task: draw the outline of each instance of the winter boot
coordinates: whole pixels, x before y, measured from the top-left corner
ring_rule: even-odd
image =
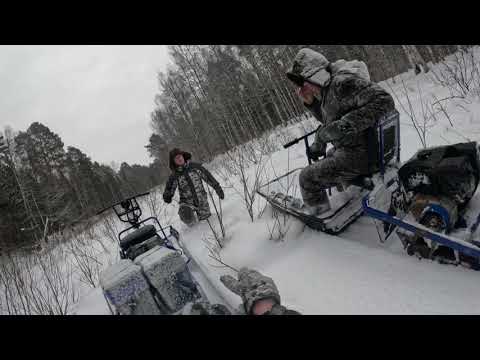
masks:
[[[306,205],[305,208],[305,213],[309,215],[316,216],[318,216],[332,209],[331,208],[329,201],[326,201],[328,202],[322,204],[316,205],[310,206],[312,205]]]
[[[318,216],[330,210],[331,208],[330,202],[327,194],[325,190],[323,190],[319,197],[317,202],[313,203],[311,202],[303,204],[305,205],[305,210],[304,210],[306,214],[314,216]]]
[[[181,220],[184,223],[188,226],[192,226],[193,225],[197,222],[197,218],[195,212],[191,206],[185,205],[181,204],[183,205],[180,205],[179,211],[178,213]]]

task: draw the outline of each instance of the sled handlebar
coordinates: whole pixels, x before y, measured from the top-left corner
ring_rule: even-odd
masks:
[[[284,150],[298,143],[303,140],[304,141],[306,153],[309,165],[310,165],[312,164],[312,160],[309,154],[309,149],[308,136],[312,135],[318,131],[322,125],[321,124],[318,128],[306,134],[301,137],[295,139],[284,145],[283,146]]]
[[[137,194],[125,199],[111,205],[104,208],[99,211],[98,211],[96,215],[99,215],[104,212],[114,207],[114,206],[121,205],[121,203],[128,201],[132,199],[142,197],[150,194],[150,192],[144,192],[146,193]]]
[[[318,128],[308,133],[301,137],[295,139],[284,145],[283,146],[284,149],[286,149],[294,145],[307,138],[309,137],[307,136],[313,135],[318,129]]]

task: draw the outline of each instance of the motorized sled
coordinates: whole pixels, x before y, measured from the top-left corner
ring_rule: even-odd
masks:
[[[476,238],[476,231],[480,223],[480,210],[470,206],[470,202],[476,191],[479,182],[480,166],[479,148],[476,142],[458,144],[421,150],[402,166],[400,162],[400,130],[399,113],[395,111],[379,120],[369,140],[372,149],[377,151],[369,151],[372,160],[377,162],[378,172],[360,176],[344,186],[345,190],[339,191],[334,188],[329,191],[331,210],[318,216],[313,216],[306,213],[300,192],[298,178],[301,168],[289,172],[259,187],[257,191],[264,198],[277,210],[294,216],[311,228],[331,234],[339,234],[362,215],[366,215],[375,219],[380,240],[383,244],[393,233],[397,235],[408,254],[456,265],[460,264],[476,270],[480,269],[480,240]],[[303,140],[308,149],[308,136],[313,135],[314,131],[285,145],[285,149]]]
[[[98,212],[100,214],[109,209],[113,209],[119,220],[130,225],[118,234],[120,253],[120,260],[100,273],[100,282],[105,298],[110,309],[113,314],[131,315],[165,315],[174,314],[181,310],[187,304],[204,297],[198,284],[193,277],[188,267],[189,260],[178,244],[179,234],[172,226],[162,227],[157,217],[151,217],[141,220],[142,212],[137,199],[150,193],[143,193],[125,199]]]
[[[298,218],[311,228],[331,234],[339,234],[349,225],[361,216],[363,212],[362,199],[376,187],[380,186],[396,177],[400,160],[400,137],[399,114],[395,111],[378,121],[378,125],[371,135],[371,150],[372,156],[377,157],[379,172],[367,174],[357,177],[347,184],[344,184],[343,189],[331,188],[329,192],[331,210],[318,216],[308,214],[301,198],[298,176],[303,168],[295,169],[259,187],[256,191],[276,209]],[[308,136],[313,135],[314,131],[290,142],[283,147],[287,148],[303,140],[308,150]],[[307,156],[310,165],[311,159]]]

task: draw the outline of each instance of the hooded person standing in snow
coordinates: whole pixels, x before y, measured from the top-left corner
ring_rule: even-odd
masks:
[[[163,194],[163,198],[166,203],[171,203],[173,197],[178,186],[180,197],[180,206],[178,214],[183,222],[191,226],[195,221],[195,211],[198,216],[198,220],[204,220],[210,217],[211,214],[207,194],[202,181],[203,180],[215,190],[220,199],[224,200],[224,193],[220,185],[210,172],[199,163],[191,162],[191,154],[176,148],[169,153],[169,166],[172,172],[168,180]]]
[[[332,64],[321,54],[308,48],[303,48],[297,54],[291,69],[287,72],[287,76],[297,87],[297,93],[306,107],[322,125],[316,133],[315,140],[307,151],[309,158],[316,160],[323,155],[324,158],[303,169],[299,178],[302,196],[308,212],[313,215],[318,215],[331,209],[326,189],[347,183],[361,175],[369,175],[379,170],[375,159],[369,159],[369,137],[379,119],[394,110],[394,99],[377,84],[371,82],[364,62],[340,60]],[[327,143],[333,143],[334,149],[325,154]]]

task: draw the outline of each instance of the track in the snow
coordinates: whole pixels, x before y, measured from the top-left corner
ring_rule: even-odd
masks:
[[[199,286],[202,294],[209,302],[211,304],[222,304],[226,306],[232,314],[235,312],[235,306],[228,301],[216,288],[197,262],[188,249],[180,240],[177,245],[183,250],[185,254],[190,260],[188,264],[188,267],[192,275]]]

